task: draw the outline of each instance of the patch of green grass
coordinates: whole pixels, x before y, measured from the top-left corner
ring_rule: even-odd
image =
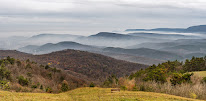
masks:
[[[195,99],[191,99],[177,96],[164,94],[149,92],[131,91],[123,91],[115,93],[111,93],[111,89],[109,88],[96,88],[98,87],[91,88],[85,87],[87,88],[80,88],[67,92],[58,94],[40,93],[21,93],[4,91],[0,91],[0,101],[199,101]]]

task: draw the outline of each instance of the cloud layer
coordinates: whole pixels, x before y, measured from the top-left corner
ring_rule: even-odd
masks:
[[[13,34],[20,35],[29,35],[43,33],[57,33],[80,34],[87,35],[102,31],[123,30],[129,28],[144,28],[167,27],[187,27],[193,25],[205,24],[206,18],[205,20],[206,14],[204,13],[206,10],[206,0],[0,0],[0,34],[13,35]]]

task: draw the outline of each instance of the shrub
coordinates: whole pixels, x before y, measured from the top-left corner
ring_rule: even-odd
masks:
[[[30,64],[28,64],[27,63],[26,68],[32,68]]]
[[[33,89],[37,88],[37,85],[32,85],[31,88],[35,88]]]
[[[51,80],[52,78],[52,73],[48,73],[48,76]]]
[[[40,89],[43,90],[43,85],[42,86],[41,84]]]
[[[61,91],[64,92],[65,92],[69,90],[68,82],[65,80],[62,82]]]
[[[15,63],[15,59],[14,58],[10,58],[8,55],[7,60],[8,60],[10,64],[14,65]]]
[[[173,74],[170,80],[171,84],[175,86],[175,85],[183,83],[182,82],[182,74],[178,73],[173,73]]]
[[[164,83],[166,82],[166,69],[164,68],[156,67],[155,69],[153,68],[154,69],[150,68],[153,70],[149,70],[147,71],[148,73],[147,72],[146,77],[142,80],[146,81],[150,81],[148,80],[153,81]]]
[[[194,99],[198,98],[196,97],[198,96],[194,93],[190,93],[190,97]]]
[[[134,91],[138,91],[138,89],[135,85],[132,90]]]
[[[32,77],[32,73],[30,72],[28,72],[27,75],[28,77]]]
[[[182,73],[173,73],[173,74],[170,80],[171,84],[175,86],[175,85],[183,83],[191,83],[191,77],[193,74],[194,73],[189,74],[191,73],[180,74]]]
[[[52,93],[53,92],[52,89],[53,88],[47,87],[46,90],[47,93]]]
[[[28,59],[27,58],[26,63],[30,63],[30,60]]]
[[[18,79],[19,84],[23,86],[28,86],[29,82],[29,80],[28,79],[23,77],[24,76],[19,76]]]
[[[60,78],[60,81],[63,81],[65,79],[62,75]]]
[[[4,67],[2,66],[0,66],[0,79],[3,80],[5,78],[9,80],[11,80],[11,72]]]
[[[121,86],[120,89],[125,91],[126,89],[127,91],[127,87],[125,86]]]
[[[203,77],[202,82],[202,83],[206,83],[206,77]]]
[[[46,64],[45,69],[49,69],[50,68],[48,64],[47,66]]]
[[[93,82],[88,86],[91,87],[95,87],[95,86]]]
[[[0,81],[1,86],[0,84],[1,88],[1,89],[5,90],[9,90],[10,88],[9,82],[5,81]]]
[[[191,83],[191,76],[195,74],[193,73],[189,74],[191,73],[186,73],[182,75],[182,78],[183,82]]]
[[[11,80],[11,72],[8,70],[7,69],[4,73],[4,77],[8,80]]]
[[[103,85],[106,87],[116,87],[118,84],[118,78],[114,75],[109,76],[104,82]]]
[[[21,66],[21,61],[19,60],[16,61],[17,65],[17,66]]]
[[[140,85],[140,91],[146,91],[146,90],[144,85]]]

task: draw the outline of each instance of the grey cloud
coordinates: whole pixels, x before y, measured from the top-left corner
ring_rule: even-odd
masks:
[[[94,32],[102,31],[123,30],[129,28],[144,28],[167,27],[187,27],[193,25],[204,24],[205,20],[206,14],[204,13],[206,9],[206,3],[202,0],[17,0],[0,0],[0,34],[5,32],[9,32],[24,33],[25,31],[29,33],[37,34],[40,32],[69,32],[73,34],[84,34],[83,31],[87,34],[90,33],[94,34]]]

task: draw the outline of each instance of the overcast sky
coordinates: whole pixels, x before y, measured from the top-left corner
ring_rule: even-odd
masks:
[[[28,36],[36,34],[45,33],[73,34],[88,35],[103,31],[109,31],[124,30],[130,28],[145,28],[168,27],[188,27],[194,25],[206,24],[206,0],[0,0],[0,35],[6,36],[15,35],[24,35]]]

